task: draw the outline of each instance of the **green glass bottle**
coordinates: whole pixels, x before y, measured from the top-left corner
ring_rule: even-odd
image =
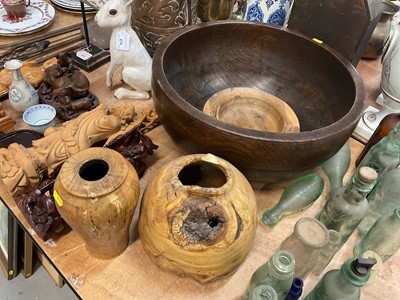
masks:
[[[257,286],[252,292],[250,296],[245,300],[278,300],[278,296],[274,288],[269,285],[263,284],[258,286]]]
[[[322,169],[329,179],[330,183],[330,189],[337,187],[343,187],[343,179],[350,165],[351,158],[350,147],[347,141],[338,152],[332,157],[326,161],[321,165]]]
[[[397,252],[400,247],[400,207],[397,207],[392,214],[386,215],[378,219],[367,233],[360,242],[354,249],[354,257],[362,257],[365,252],[372,251],[379,255],[382,263],[386,262],[391,256]]]
[[[387,136],[383,138],[377,143],[373,146],[370,149],[360,163],[359,162],[358,168],[365,166],[370,166],[378,164],[380,168],[379,176],[382,176],[389,171],[396,168],[400,165],[400,121],[390,132]]]
[[[306,208],[315,202],[320,196],[324,187],[324,181],[320,175],[312,173],[301,177],[289,185],[284,191],[279,201],[272,209],[265,211],[262,217],[263,223],[271,227],[276,225],[282,217],[288,214],[300,211]]]
[[[366,198],[374,186],[377,178],[377,175],[376,171],[369,167],[361,167],[358,171],[349,181],[346,187],[338,188],[332,190],[324,207],[317,217],[328,229],[332,229],[338,232],[342,238],[341,245],[343,245],[360,223],[368,211],[368,202]]]
[[[393,210],[400,206],[400,169],[397,168],[389,171],[381,177],[381,180],[377,184],[372,191],[367,197],[369,208],[367,214],[359,225],[358,229],[362,235],[365,235],[368,231],[378,219],[382,216],[392,214]]]
[[[291,287],[294,276],[295,264],[295,260],[293,256],[290,252],[283,250],[279,250],[273,254],[273,255],[268,261],[268,262],[262,265],[254,272],[252,276],[248,287],[244,296],[244,299],[249,299],[250,296],[255,288],[259,286],[264,284],[272,286],[275,290],[278,296],[278,300],[283,300],[288,293]]]
[[[328,271],[321,279],[313,289],[305,298],[305,300],[336,300],[341,299],[352,300],[356,300],[360,299],[360,287],[366,284],[370,276],[370,270],[377,260],[373,259],[367,259],[359,258],[357,259],[351,259],[347,261],[341,266],[340,270],[337,269]]]

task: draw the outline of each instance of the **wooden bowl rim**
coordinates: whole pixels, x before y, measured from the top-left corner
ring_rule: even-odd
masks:
[[[365,92],[364,85],[356,69],[344,56],[328,45],[321,43],[317,43],[307,36],[303,34],[290,29],[274,26],[259,22],[231,20],[220,20],[191,25],[178,30],[165,38],[158,46],[153,57],[153,77],[157,73],[157,83],[172,102],[181,109],[187,112],[190,117],[206,126],[237,136],[259,140],[279,142],[287,142],[304,143],[331,138],[333,133],[341,132],[351,127],[355,127],[361,117],[364,107]],[[221,26],[230,26],[232,25],[265,28],[265,30],[280,31],[280,34],[288,34],[303,40],[314,45],[311,47],[320,47],[341,64],[348,72],[353,81],[355,89],[355,97],[354,102],[350,109],[342,118],[327,126],[309,131],[301,131],[297,133],[277,133],[260,131],[238,127],[214,118],[205,114],[180,96],[171,85],[166,77],[163,65],[165,54],[169,46],[181,37],[190,34],[194,34],[199,30],[205,28]]]

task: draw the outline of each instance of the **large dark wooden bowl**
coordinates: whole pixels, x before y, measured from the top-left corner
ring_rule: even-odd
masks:
[[[299,33],[255,22],[233,21],[219,21],[190,26],[176,32],[164,40],[158,47],[153,58],[153,74],[152,85],[155,108],[167,132],[179,146],[189,153],[201,153],[210,152],[228,160],[241,170],[250,181],[277,182],[297,176],[309,171],[334,155],[352,134],[363,111],[364,97],[364,86],[355,68],[333,49],[323,44],[319,44]],[[300,123],[300,133],[273,133],[241,128],[218,120],[201,112],[204,104],[214,93],[230,87],[253,87],[269,92],[287,102],[296,113]]]

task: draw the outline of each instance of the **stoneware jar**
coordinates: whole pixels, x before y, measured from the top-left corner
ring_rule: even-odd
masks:
[[[13,59],[8,61],[4,64],[4,68],[10,70],[12,74],[12,82],[9,88],[9,100],[12,107],[16,110],[20,112],[24,112],[28,108],[39,103],[39,99],[38,95],[36,91],[28,81],[24,79],[21,73],[21,68],[23,64],[22,60]]]
[[[102,259],[111,259],[121,254],[128,247],[129,237],[129,229],[139,196],[139,180],[136,172],[132,165],[121,155],[116,151],[106,148],[94,147],[78,152],[65,161],[55,182],[54,193],[58,211],[68,225],[80,235],[84,241],[87,249],[92,256]]]
[[[245,177],[232,165],[228,162],[211,154],[194,154],[181,157],[167,164],[157,172],[148,184],[143,195],[139,223],[139,235],[146,252],[157,265],[163,269],[186,275],[204,283],[216,279],[234,272],[244,260],[251,246],[254,236],[257,223],[256,202],[253,190]]]

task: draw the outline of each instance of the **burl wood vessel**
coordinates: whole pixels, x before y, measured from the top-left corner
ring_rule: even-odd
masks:
[[[95,147],[78,152],[65,161],[55,182],[54,193],[58,211],[68,225],[80,235],[85,242],[87,249],[93,257],[104,259],[110,259],[119,255],[128,247],[129,237],[129,229],[139,196],[139,180],[136,172],[132,165],[121,155],[116,151],[106,148],[99,148]]]
[[[229,274],[235,271],[245,258],[251,246],[254,236],[257,223],[256,202],[252,188],[246,179],[235,167],[225,160],[210,154],[195,154],[181,157],[169,163],[159,170],[148,184],[143,196],[139,221],[139,235],[146,252],[157,265],[163,269],[192,277],[200,282],[207,282]]]

